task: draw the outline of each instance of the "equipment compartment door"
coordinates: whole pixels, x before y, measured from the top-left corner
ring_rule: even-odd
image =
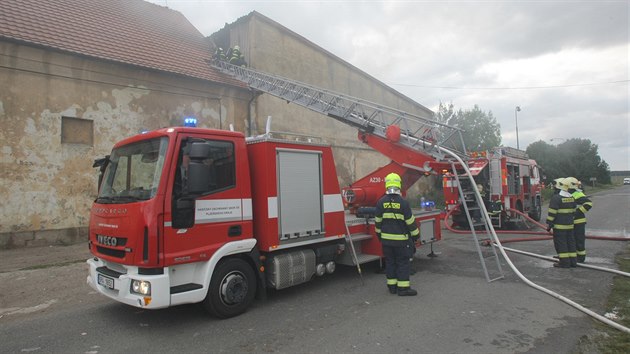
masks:
[[[279,236],[281,241],[310,237],[324,237],[323,212],[322,158],[320,151],[277,149],[277,163]]]
[[[501,160],[495,159],[490,161],[490,193],[493,195],[502,195],[502,184],[501,165],[500,167]]]

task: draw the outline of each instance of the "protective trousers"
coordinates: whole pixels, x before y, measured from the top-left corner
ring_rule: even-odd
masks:
[[[577,259],[576,246],[575,239],[573,234],[573,230],[562,230],[554,229],[553,236],[554,246],[559,258],[559,266],[562,268],[577,267]]]
[[[411,287],[409,279],[410,275],[410,262],[409,260],[410,252],[407,241],[401,242],[401,246],[389,246],[383,245],[382,248],[385,259],[385,267],[388,287],[407,288]]]
[[[586,223],[575,223],[574,226],[574,235],[576,246],[577,262],[581,263],[585,262],[586,255],[585,242],[585,229]]]

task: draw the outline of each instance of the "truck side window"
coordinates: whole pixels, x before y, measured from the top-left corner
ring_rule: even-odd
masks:
[[[176,186],[173,192],[178,196],[183,196],[188,194],[188,184],[191,177],[191,173],[202,170],[207,178],[203,182],[208,184],[203,189],[202,195],[214,193],[234,187],[236,183],[234,144],[228,141],[200,139],[196,138],[187,141],[183,143],[180,151],[178,165],[176,173]],[[191,155],[191,148],[193,144],[203,144],[204,156]]]

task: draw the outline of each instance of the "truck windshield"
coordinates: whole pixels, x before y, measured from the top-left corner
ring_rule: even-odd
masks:
[[[159,184],[168,143],[168,138],[162,137],[122,146],[113,150],[110,156],[108,164],[103,176],[103,180],[98,197],[96,201],[100,203],[127,203],[142,200],[147,200],[155,196]]]

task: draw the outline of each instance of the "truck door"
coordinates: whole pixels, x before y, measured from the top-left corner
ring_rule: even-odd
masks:
[[[165,220],[171,219],[171,223],[165,223],[164,242],[166,265],[192,262],[209,259],[215,251],[227,242],[252,237],[252,217],[251,196],[247,163],[238,164],[237,161],[246,161],[244,143],[233,137],[212,137],[188,135],[178,139],[177,164],[171,174],[172,188],[170,202],[168,197],[165,207]]]

